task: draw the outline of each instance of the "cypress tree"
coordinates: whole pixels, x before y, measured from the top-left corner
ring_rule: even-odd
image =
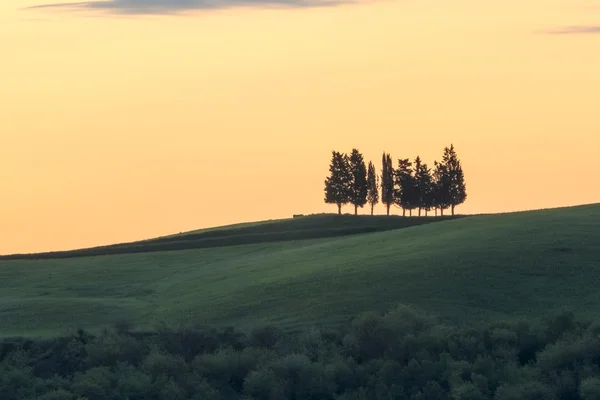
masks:
[[[416,178],[418,215],[421,216],[421,211],[425,209],[425,216],[433,205],[433,179],[431,175],[431,171],[428,167],[426,163],[422,163],[420,157],[415,158],[415,180]]]
[[[411,212],[415,205],[416,190],[415,180],[412,174],[412,168],[411,170],[412,163],[407,159],[398,159],[398,167],[395,171],[395,204],[402,208],[403,212],[404,217],[407,209]]]
[[[444,149],[444,154],[442,162],[445,165],[447,173],[449,177],[449,185],[447,191],[448,201],[453,216],[455,213],[455,207],[465,202],[467,197],[465,180],[464,179],[464,175],[461,164],[453,145]]]
[[[350,187],[350,201],[354,206],[356,216],[358,213],[358,208],[364,206],[367,202],[368,189],[367,180],[367,169],[365,164],[363,155],[356,149],[353,149],[349,159],[349,168],[352,179]]]
[[[329,169],[330,174],[325,181],[325,203],[332,204],[336,204],[338,207],[338,214],[341,214],[341,207],[350,201],[350,193],[352,178],[349,168],[349,164],[348,157],[340,152],[332,151],[332,157]]]
[[[435,167],[433,176],[434,178],[434,204],[436,211],[436,217],[437,215],[437,209],[439,209],[442,217],[444,214],[444,210],[450,207],[450,177],[448,173],[446,165],[443,162],[439,163],[436,160]]]
[[[373,163],[369,161],[368,170],[367,185],[368,189],[367,200],[371,208],[371,216],[374,212],[374,207],[379,201],[379,178],[376,173],[375,167]]]
[[[393,203],[394,205],[394,172],[391,155],[384,152],[382,159],[381,189],[381,202],[386,206],[386,210],[388,217],[390,213],[390,208]]]
[[[414,170],[413,174],[414,174],[415,191],[414,195],[415,199],[414,204],[418,210],[418,216],[421,216],[421,212],[423,204],[422,199],[421,188],[419,180],[419,173],[422,166],[422,162],[419,155],[417,156],[414,162]]]
[[[429,211],[431,211],[435,206],[435,185],[434,180],[431,169],[427,167],[428,168],[424,168],[426,176],[425,180],[426,184],[423,184],[427,187],[426,192],[423,197],[425,213],[425,216],[427,216]]]

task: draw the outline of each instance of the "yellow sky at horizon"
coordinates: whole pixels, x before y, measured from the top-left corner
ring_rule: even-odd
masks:
[[[108,16],[85,17],[77,13],[17,9],[45,1],[7,0],[0,3],[0,254],[65,249],[141,239],[204,227],[254,220],[288,217],[295,213],[336,212],[335,207],[323,204],[323,185],[331,150],[349,151],[356,146],[379,168],[382,151],[390,151],[394,159],[420,155],[429,164],[440,157],[443,147],[453,142],[464,165],[469,199],[457,211],[467,213],[496,212],[600,202],[600,187],[594,184],[600,168],[593,158],[600,143],[599,92],[600,53],[591,51],[600,44],[600,34],[550,35],[542,31],[573,25],[600,25],[590,1],[547,0],[484,2],[478,0],[373,2],[367,4],[281,10],[235,9],[199,12],[191,16],[116,17]]]

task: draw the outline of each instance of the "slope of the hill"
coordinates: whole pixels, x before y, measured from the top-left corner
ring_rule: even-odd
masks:
[[[320,214],[298,218],[239,224],[190,232],[141,241],[82,249],[33,254],[19,254],[0,256],[0,260],[37,259],[49,259],[152,252],[194,249],[274,242],[335,237],[390,230],[460,218],[462,216],[428,217],[405,218],[397,216],[383,216]]]
[[[0,261],[0,334],[52,334],[66,327],[100,328],[127,317],[143,329],[160,320],[247,326],[268,321],[290,328],[317,323],[337,323],[364,310],[385,310],[397,303],[411,304],[443,317],[466,321],[543,315],[566,305],[585,315],[600,314],[600,205],[550,210],[471,217],[396,230],[343,237],[179,251],[56,260]]]

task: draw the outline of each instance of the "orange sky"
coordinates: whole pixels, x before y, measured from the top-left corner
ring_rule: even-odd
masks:
[[[200,11],[188,16],[99,15],[99,13],[19,9],[45,0],[1,0],[0,11],[0,253],[55,250],[133,240],[204,227],[251,220],[288,217],[295,213],[336,212],[336,207],[323,204],[323,186],[331,150],[349,151],[356,146],[379,167],[382,150],[391,152],[394,159],[420,155],[429,163],[440,157],[444,146],[453,142],[464,164],[469,200],[456,210],[466,213],[494,212],[600,202],[600,164],[593,160],[600,145],[600,33],[549,34],[545,31],[572,26],[600,26],[600,7],[594,1],[572,0],[456,0],[372,1],[359,5],[278,10],[255,8]]]

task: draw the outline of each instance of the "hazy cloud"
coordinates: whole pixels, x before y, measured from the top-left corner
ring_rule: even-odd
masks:
[[[94,1],[87,1],[76,3],[57,3],[43,4],[27,8],[30,9],[88,9],[103,10],[116,13],[137,14],[164,14],[206,9],[213,9],[233,7],[267,6],[270,7],[307,7],[330,6],[340,4],[353,2],[353,0],[105,0],[103,1],[98,0]]]
[[[560,28],[553,30],[548,31],[547,33],[554,34],[600,34],[600,25],[590,25],[588,26],[572,26]]]

